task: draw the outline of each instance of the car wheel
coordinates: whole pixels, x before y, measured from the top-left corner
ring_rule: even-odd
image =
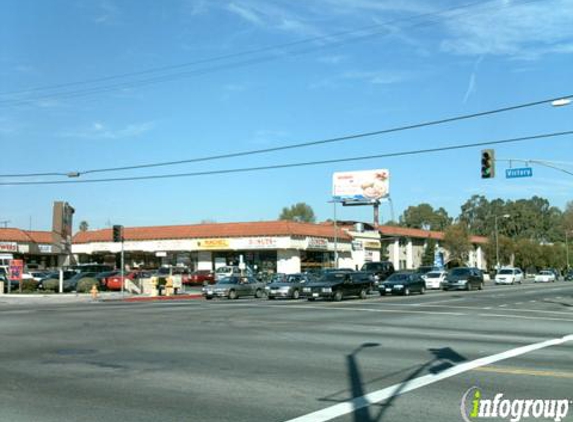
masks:
[[[275,297],[273,296],[268,296],[268,299],[271,300],[275,300]]]
[[[299,299],[300,295],[299,290],[295,289],[292,294],[292,298],[296,300],[297,299]]]
[[[468,291],[470,291],[474,290],[472,288],[471,282],[468,282],[467,285],[466,290]]]
[[[360,299],[366,299],[368,294],[366,290],[362,289],[364,290],[361,290],[359,295]]]
[[[263,294],[262,290],[261,289],[257,289],[255,292],[255,298],[262,298]]]
[[[479,290],[483,290],[484,286],[484,284],[485,283],[481,282],[478,288]]]
[[[228,298],[232,300],[237,299],[237,294],[235,290],[231,290],[228,295]]]
[[[206,296],[205,299],[207,300],[211,300],[214,299],[210,296]]]
[[[410,289],[408,288],[407,287],[404,291],[404,295],[407,296],[409,296],[411,293]]]
[[[315,301],[315,298],[310,297],[306,299],[309,301]]]
[[[386,292],[384,291],[379,291],[380,296],[385,296],[386,294]]]
[[[341,301],[343,296],[341,291],[336,291],[333,296],[333,300],[339,302],[337,301]]]
[[[420,290],[420,294],[424,294],[426,289],[423,285]]]

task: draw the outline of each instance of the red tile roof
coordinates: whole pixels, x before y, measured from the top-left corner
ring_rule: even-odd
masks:
[[[0,228],[0,241],[15,242],[21,242],[25,243],[28,242],[46,244],[52,244],[52,232],[46,231],[29,231],[23,230],[16,228]]]
[[[378,229],[382,236],[398,236],[418,238],[424,238],[442,240],[444,239],[444,232],[426,230],[393,226],[379,226]],[[470,236],[471,242],[477,244],[483,244],[488,243],[488,238],[481,236]]]
[[[330,226],[308,223],[301,223],[289,221],[268,221],[266,222],[229,223],[222,223],[190,225],[143,227],[124,227],[124,236],[125,240],[150,240],[173,239],[206,238],[241,237],[264,236],[305,236],[329,238],[334,238],[334,229]],[[112,229],[102,229],[93,231],[79,232],[74,236],[73,243],[108,242],[112,241]],[[338,239],[342,241],[348,241],[352,238],[342,229],[338,227]]]

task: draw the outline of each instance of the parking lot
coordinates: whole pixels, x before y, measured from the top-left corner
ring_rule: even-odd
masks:
[[[461,292],[428,292],[424,295],[382,297],[372,294],[366,300],[320,301],[266,300],[254,299],[137,303],[107,302],[55,304],[0,303],[1,374],[0,399],[3,404],[1,420],[11,421],[182,421],[191,420],[236,421],[324,421],[460,420],[461,397],[470,387],[479,386],[488,397],[500,391],[508,397],[561,398],[570,391],[572,336],[573,308],[573,283],[535,284],[528,282],[520,286],[486,286],[485,291]]]

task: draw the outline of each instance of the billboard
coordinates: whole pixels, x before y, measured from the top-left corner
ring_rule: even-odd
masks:
[[[389,193],[389,170],[385,169],[379,169],[375,170],[371,170],[347,172],[338,172],[333,174],[333,190],[332,195],[334,200],[338,200],[342,201],[347,200],[374,201],[388,197]]]

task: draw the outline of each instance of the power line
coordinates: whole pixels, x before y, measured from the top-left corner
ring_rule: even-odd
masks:
[[[172,174],[165,174],[116,178],[76,180],[52,181],[36,181],[24,182],[20,181],[12,182],[0,182],[0,186],[6,186],[25,185],[29,186],[38,185],[58,185],[112,182],[152,180],[212,175],[242,173],[300,167],[367,160],[393,157],[418,155],[445,151],[458,150],[493,145],[498,145],[522,142],[569,135],[573,135],[573,130],[568,131],[548,133],[524,137],[505,139],[501,140],[470,143],[433,148],[406,151],[391,153],[325,160],[304,162],[281,164],[253,167],[216,170],[199,172]]]
[[[346,35],[360,33],[370,30],[405,21],[412,21],[420,18],[443,15],[450,12],[488,3],[498,3],[494,0],[488,2],[476,2],[437,11],[417,15],[413,17],[398,19],[354,30],[341,32],[329,35],[310,38],[289,43],[209,58],[192,62],[177,65],[167,66],[140,71],[76,82],[35,88],[1,94],[0,96],[15,95],[25,95],[31,92],[37,92],[66,87],[102,82],[134,76],[139,76],[184,68],[200,64],[204,64],[267,52],[277,51],[281,49],[323,40],[324,41]],[[112,85],[105,85],[73,91],[64,91],[41,95],[26,99],[14,99],[0,100],[0,106],[29,104],[42,99],[63,98],[71,98],[107,92],[170,81],[182,78],[206,74],[216,71],[238,68],[270,61],[277,59],[280,56],[267,56],[208,68],[163,75],[129,82],[122,82]],[[358,41],[378,35],[383,33],[379,31],[368,34],[357,35],[353,38],[337,42],[332,42],[326,45],[288,53],[292,56],[305,54],[326,48],[342,45],[354,41]],[[503,8],[526,4],[541,1],[539,0],[525,0],[518,3],[512,3],[502,4]],[[431,25],[437,23],[439,20],[415,23],[409,27]],[[448,17],[454,19],[465,14],[460,12],[458,15]]]
[[[504,107],[492,110],[457,116],[442,119],[385,129],[314,141],[292,144],[276,147],[245,151],[233,153],[165,162],[142,164],[129,166],[95,169],[76,172],[81,175],[96,173],[131,170],[184,164],[247,156],[320,145],[379,135],[428,127],[496,114],[536,106],[553,102],[556,99],[573,97],[573,94],[567,95]],[[0,177],[35,177],[58,176],[66,176],[70,173],[56,172],[48,173],[36,173],[0,175]]]
[[[492,115],[541,105],[553,102],[557,99],[573,97],[573,94],[569,95],[561,95],[557,97],[509,106],[491,110],[440,119],[368,132],[360,133],[308,142],[296,143],[282,146],[237,152],[203,157],[172,161],[151,163],[128,166],[94,169],[90,169],[83,171],[74,171],[78,176],[87,174],[122,171],[178,165],[191,163],[211,161],[229,158],[241,157],[302,148],[346,141],[356,139],[417,129]],[[0,176],[5,178],[28,177],[69,176],[71,172],[50,172],[47,173],[5,174]]]

